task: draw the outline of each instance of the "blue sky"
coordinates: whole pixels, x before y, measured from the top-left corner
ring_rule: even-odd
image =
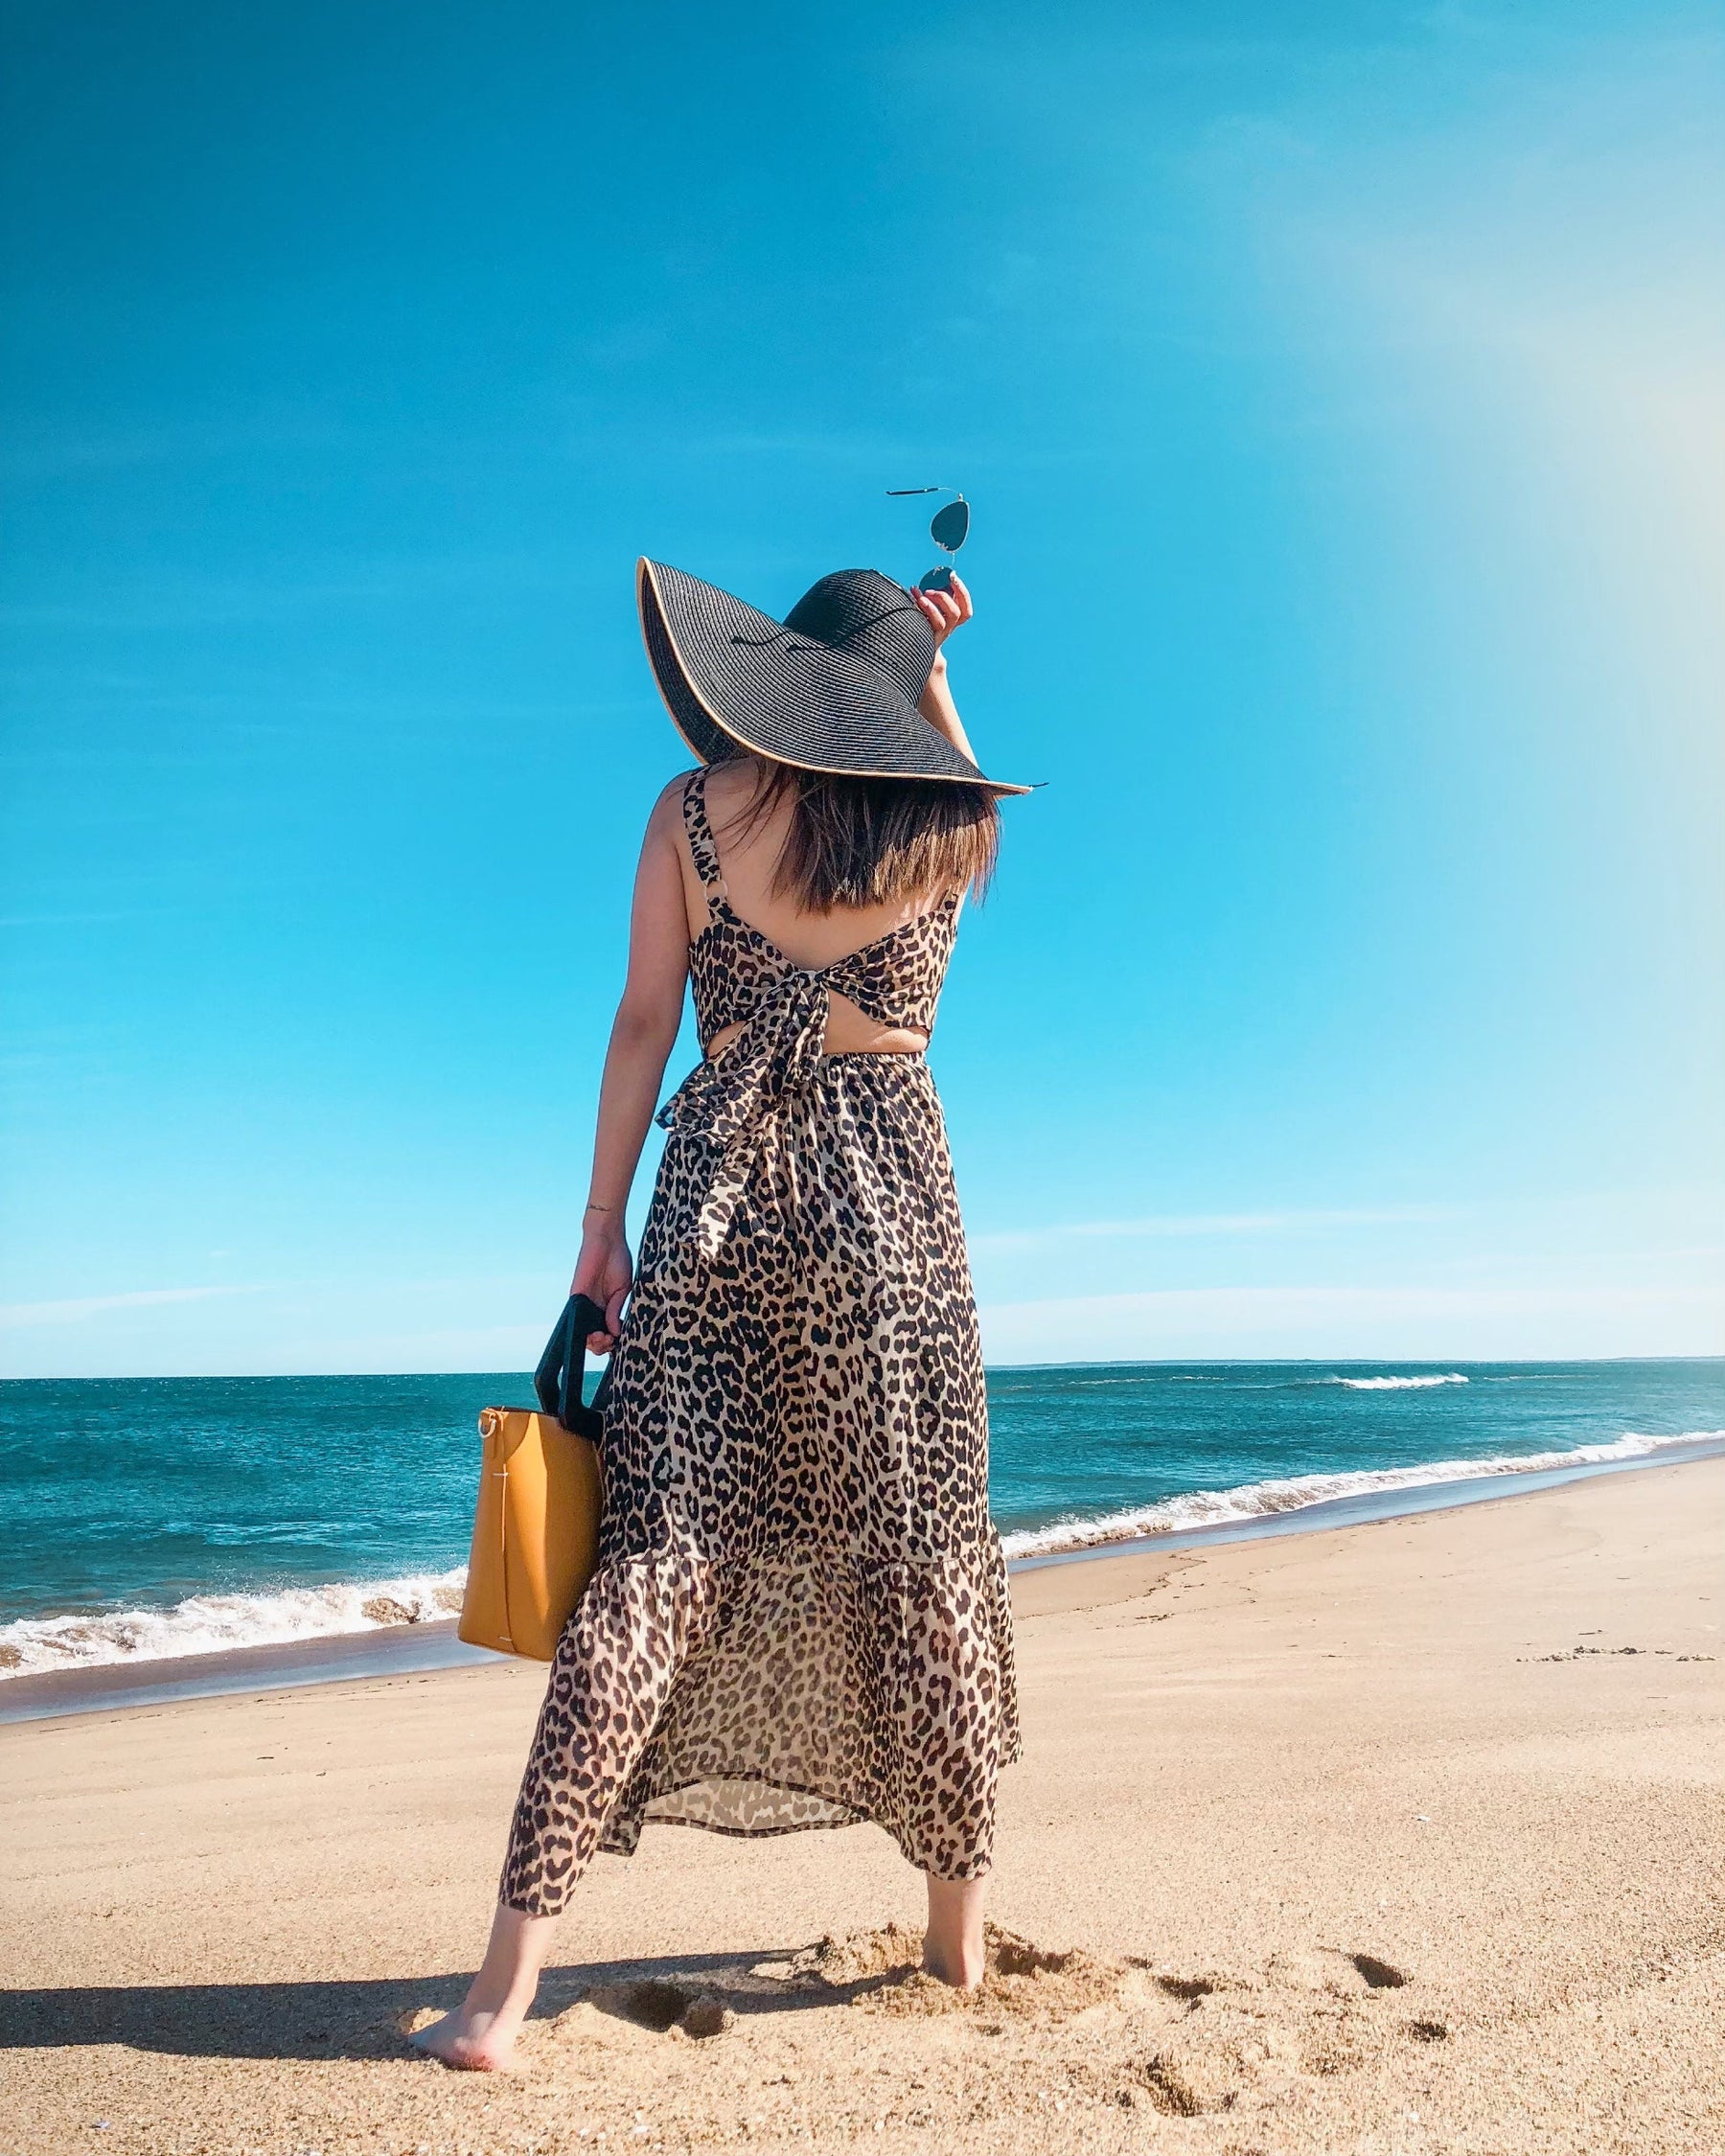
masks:
[[[954,687],[986,767],[1047,788],[1012,805],[997,891],[966,927],[935,1040],[991,1357],[1600,1355],[1725,1348],[1720,439],[1721,34],[1712,8],[1663,5],[942,7],[900,13],[502,4],[31,9],[7,0],[5,373],[4,1225],[0,1367],[13,1374],[521,1367],[538,1348],[573,1261],[599,1060],[623,965],[628,876],[651,794],[684,760],[640,658],[630,569],[647,550],[779,610],[829,567],[925,567],[921,521],[885,489],[945,480],[972,495],[978,623],[954,649]]]

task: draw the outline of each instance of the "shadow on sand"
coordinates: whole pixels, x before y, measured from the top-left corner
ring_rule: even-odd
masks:
[[[470,1980],[464,1972],[419,1977],[353,1981],[104,1986],[0,1990],[0,2051],[110,2045],[188,2057],[306,2061],[402,2055],[404,2019],[423,2007],[445,2011],[458,2004]],[[533,2019],[551,2017],[585,1999],[599,2010],[648,2029],[666,2030],[697,1998],[717,1997],[739,2015],[841,2005],[889,1980],[880,1974],[839,1985],[804,1976],[815,1948],[801,1947],[568,1965],[545,1970]]]

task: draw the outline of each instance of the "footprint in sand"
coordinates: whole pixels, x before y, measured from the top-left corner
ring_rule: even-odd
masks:
[[[897,1923],[878,1931],[827,1938],[793,1961],[788,1981],[847,2000],[871,2011],[901,2016],[943,2014],[982,2010],[989,2016],[1058,2021],[1116,2000],[1135,1981],[1131,1965],[1076,1949],[1050,1952],[992,1923],[985,1926],[985,1974],[979,1985],[960,1992],[921,1969],[922,1936]]]
[[[558,2024],[592,2026],[595,2015],[627,2025],[639,2033],[704,2041],[785,2005],[848,2007],[900,2018],[978,2012],[994,2033],[1009,2020],[1055,2023],[1148,1989],[1135,1965],[1074,1950],[1051,1952],[990,1923],[985,1929],[986,1965],[983,1983],[967,1991],[957,1991],[922,1971],[922,1933],[896,1923],[873,1931],[830,1937],[794,1954],[749,1962],[740,1960],[730,1971],[683,1980],[676,1976],[642,1977],[584,1987],[554,2016]]]
[[[1449,2037],[1447,2025],[1430,2018],[1396,2024],[1383,2019],[1382,1998],[1414,1983],[1407,1971],[1370,1953],[1332,1948],[1275,1956],[1259,1975],[1156,1973],[1155,1984],[1167,2000],[1184,2008],[1178,2022],[1145,2053],[1125,2062],[1119,2099],[1142,2101],[1168,2115],[1184,2117],[1276,2105],[1303,2078],[1328,2079],[1359,2070],[1398,2042],[1438,2043]]]
[[[703,2041],[727,2032],[736,2023],[736,2011],[709,1988],[696,1988],[666,1980],[650,1979],[596,1988],[587,1994],[587,2002],[597,2010],[662,2034],[675,2030],[693,2040]]]
[[[1050,1950],[991,1923],[982,1984],[959,1993],[921,1971],[921,1930],[893,1923],[768,1957],[739,1955],[551,1972],[545,2009],[526,2030],[522,2064],[529,2075],[571,2089],[597,2076],[611,2105],[638,2103],[662,2122],[742,2137],[772,2120],[800,2133],[816,2119],[845,2120],[859,2131],[922,2127],[942,2117],[956,2076],[971,2123],[1046,2111],[1051,2137],[1125,2110],[1170,2121],[1216,2120],[1262,2140],[1274,2114],[1344,2077],[1450,2040],[1451,2029],[1411,1971],[1381,1954],[1332,1944],[1294,1947],[1249,1967],[1161,1966],[1146,1957],[1111,1958],[1080,1948]],[[424,2007],[401,2017],[402,2033],[434,2011]],[[888,2076],[902,2108],[894,2112],[885,2091]]]

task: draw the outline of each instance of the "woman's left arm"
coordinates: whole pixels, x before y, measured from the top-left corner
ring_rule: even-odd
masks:
[[[608,1331],[588,1336],[589,1351],[606,1354],[615,1345],[622,1307],[632,1280],[632,1262],[626,1238],[625,1214],[630,1190],[662,1085],[664,1070],[680,1023],[688,963],[689,931],[679,855],[681,782],[679,778],[661,796],[649,820],[634,887],[627,981],[612,1027],[601,1087],[590,1193],[570,1293],[585,1294],[607,1310]]]
[[[937,650],[933,667],[918,707],[922,716],[973,764],[977,763],[949,687],[944,645],[950,634],[973,618],[974,607],[968,589],[954,572],[950,591],[913,592],[913,597],[936,632]]]

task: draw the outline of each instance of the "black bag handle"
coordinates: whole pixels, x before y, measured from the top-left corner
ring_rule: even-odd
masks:
[[[609,1365],[590,1407],[582,1400],[587,1335],[610,1332],[605,1310],[584,1295],[572,1295],[562,1313],[534,1375],[534,1385],[541,1411],[554,1417],[564,1429],[596,1442],[601,1437],[611,1372]]]

